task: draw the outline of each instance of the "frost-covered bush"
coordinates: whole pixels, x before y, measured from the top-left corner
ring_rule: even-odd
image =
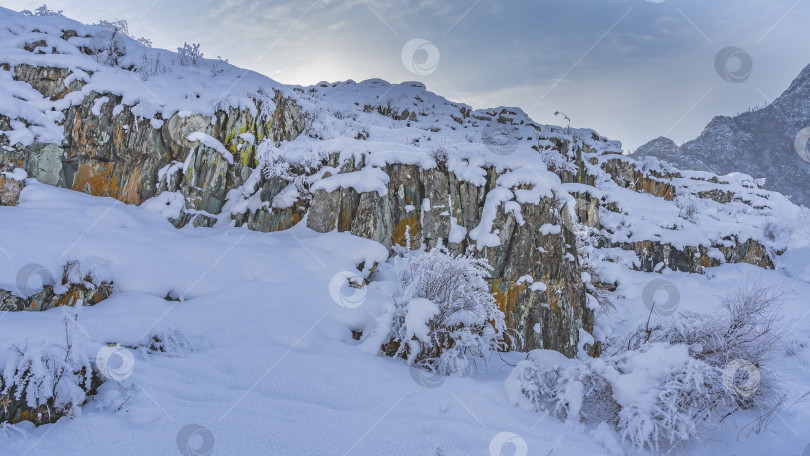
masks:
[[[675,198],[675,203],[679,210],[679,215],[680,217],[690,221],[694,221],[698,214],[699,210],[697,203],[694,198],[690,195],[682,195]]]
[[[49,9],[46,4],[44,4],[34,10],[33,12],[29,10],[22,10],[21,13],[26,16],[32,17],[51,16],[62,16],[63,10],[57,10],[59,11]]]
[[[657,451],[696,437],[714,418],[720,420],[740,410],[752,409],[760,413],[755,428],[762,429],[784,401],[779,380],[770,364],[780,345],[780,335],[773,330],[779,307],[780,290],[755,286],[733,291],[724,299],[721,314],[707,315],[683,312],[675,316],[645,323],[634,330],[611,354],[582,361],[567,359],[556,353],[536,351],[516,366],[506,383],[507,394],[513,403],[525,409],[544,410],[562,419],[594,423],[605,422],[613,426],[622,438],[632,446]]]
[[[143,53],[140,61],[136,66],[135,70],[144,82],[155,76],[165,73],[169,70],[169,67],[161,57],[162,53],[160,50],[146,49]]]
[[[120,59],[126,55],[126,44],[122,38],[122,36],[117,29],[114,29],[110,32],[101,32],[102,34],[106,33],[109,34],[105,37],[98,37],[104,39],[96,49],[97,53],[97,60],[102,64],[113,67],[118,67],[120,63]]]
[[[442,375],[475,373],[477,369],[477,362],[483,358],[487,352],[501,348],[505,327],[504,316],[491,295],[487,281],[491,269],[486,260],[466,255],[453,256],[441,243],[429,251],[411,250],[406,247],[396,248],[396,254],[390,261],[394,268],[400,285],[401,293],[395,304],[390,340],[383,347],[383,351],[390,356],[406,358],[410,364],[418,365]]]
[[[12,344],[2,347],[4,362],[3,369],[0,373],[0,398],[4,398],[4,407],[2,416],[7,420],[15,419],[13,413],[21,411],[19,403],[24,402],[22,406],[36,414],[30,418],[36,423],[52,422],[60,417],[72,412],[74,408],[85,402],[86,396],[98,383],[98,378],[94,373],[90,356],[77,342],[76,331],[79,308],[65,309],[66,315],[64,319],[65,344],[43,344],[35,345],[27,342],[22,345]]]
[[[134,39],[147,47],[152,47],[152,41],[144,37],[136,37],[130,34],[127,21],[123,19],[116,19],[112,21],[101,20],[97,23],[92,25],[96,26],[128,36]]]
[[[197,66],[203,61],[203,54],[200,49],[200,43],[195,43],[189,44],[185,41],[183,46],[177,48],[179,59],[179,63],[184,66]]]
[[[597,423],[609,420],[618,413],[619,407],[612,397],[613,391],[610,382],[592,370],[590,365],[579,361],[568,359],[556,352],[540,350],[535,350],[529,353],[528,360],[519,363],[507,381],[507,391],[511,400],[522,408],[532,410],[545,410],[562,420],[579,421],[590,423]]]
[[[287,156],[283,151],[276,147],[273,141],[269,140],[261,143],[258,148],[257,153],[262,171],[263,175],[268,179],[272,179],[276,178],[281,179],[293,185],[299,194],[307,193],[307,184],[308,184],[306,172],[309,171],[309,161],[305,159],[299,166],[294,166],[292,158]]]

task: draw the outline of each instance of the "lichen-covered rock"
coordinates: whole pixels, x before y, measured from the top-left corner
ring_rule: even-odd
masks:
[[[37,293],[26,298],[18,297],[7,291],[0,289],[0,311],[43,311],[62,306],[73,306],[80,302],[87,306],[92,306],[110,297],[113,291],[113,284],[109,282],[101,282],[98,286],[87,283],[70,284],[64,292],[55,293],[53,285],[46,285]]]
[[[213,117],[196,114],[176,113],[167,120],[142,118],[132,113],[132,107],[123,103],[123,97],[114,94],[92,92],[64,111],[64,139],[60,145],[35,143],[26,147],[18,146],[0,151],[0,164],[13,164],[26,169],[30,176],[44,183],[68,188],[97,196],[109,196],[129,204],[139,204],[158,193],[161,181],[160,170],[175,163],[187,163],[178,182],[172,182],[173,190],[181,190],[189,201],[188,209],[205,211],[215,216],[221,209],[228,191],[243,184],[257,164],[256,145],[267,139],[277,143],[294,139],[304,130],[304,114],[298,105],[278,92],[262,95],[255,99],[256,110],[228,108],[217,112]],[[64,82],[69,70],[19,65],[14,76],[30,84],[47,98],[58,99],[83,86],[76,79],[66,88]],[[213,150],[188,139],[189,134],[203,132],[222,144],[235,158],[233,166],[227,163]],[[7,118],[0,120],[0,129],[10,129]]]
[[[654,196],[661,197],[667,200],[672,200],[675,196],[675,188],[670,181],[674,178],[681,177],[677,174],[673,174],[663,175],[653,170],[645,171],[639,169],[634,161],[629,161],[624,159],[616,158],[602,162],[602,167],[613,179],[620,186],[626,188],[631,188],[636,191],[650,194]]]
[[[35,66],[27,64],[21,64],[14,67],[14,79],[26,82],[43,95],[43,97],[53,100],[58,100],[63,98],[69,93],[80,89],[84,86],[84,82],[76,78],[66,85],[65,80],[71,73],[70,69],[60,68]]]
[[[7,390],[0,377],[0,391],[6,391],[0,395],[0,424],[14,424],[24,421],[29,421],[37,426],[54,423],[68,414],[74,406],[80,406],[84,404],[71,404],[65,407],[57,407],[52,398],[37,406],[28,405],[28,398],[25,392],[18,392],[16,385],[11,385]],[[79,386],[87,397],[96,395],[104,380],[103,376],[96,370],[84,369],[73,374],[88,381],[81,382]]]
[[[481,222],[487,191],[501,174],[493,168],[487,169],[488,185],[479,187],[461,180],[443,167],[421,170],[415,165],[392,164],[384,167],[389,179],[386,195],[382,196],[376,192],[357,193],[352,189],[340,188],[330,193],[320,189],[314,194],[307,221],[308,227],[317,231],[349,231],[355,235],[374,240],[388,247],[406,244],[406,232],[415,248],[423,243],[432,248],[439,242],[448,243],[452,224],[458,225],[464,233],[449,246],[458,254],[470,250],[476,255],[486,259],[492,268],[490,285],[497,302],[506,315],[509,339],[523,349],[545,348],[559,351],[569,356],[575,355],[580,329],[593,330],[593,310],[587,307],[585,285],[581,279],[575,239],[571,233],[562,227],[562,217],[555,199],[545,198],[538,204],[521,204],[522,225],[514,215],[500,208],[493,222],[493,230],[498,230],[499,246],[477,248],[467,234]],[[541,228],[545,225],[557,227],[544,235]]]
[[[658,272],[664,267],[677,271],[692,273],[703,273],[705,268],[718,266],[724,263],[746,263],[773,270],[774,265],[766,248],[757,241],[750,239],[742,243],[730,240],[727,245],[717,245],[710,248],[703,246],[686,246],[682,248],[676,248],[669,244],[651,241],[644,241],[612,245],[625,250],[632,250],[636,254],[638,262],[632,266],[634,270],[649,272]]]
[[[8,177],[7,177],[0,173],[0,206],[14,206],[18,205],[20,193],[25,185],[24,181],[18,180]]]

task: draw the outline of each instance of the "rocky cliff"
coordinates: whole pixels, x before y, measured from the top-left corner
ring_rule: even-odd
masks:
[[[7,29],[0,45],[14,50],[0,57],[0,80],[15,105],[0,111],[0,173],[1,205],[17,204],[26,176],[52,185],[162,210],[176,227],[210,227],[222,223],[260,231],[282,231],[302,222],[315,232],[344,231],[379,242],[389,248],[411,239],[414,247],[445,242],[454,253],[468,252],[487,259],[492,268],[491,288],[521,349],[550,348],[574,357],[582,330],[592,332],[599,288],[611,287],[610,275],[592,269],[592,259],[614,258],[642,271],[674,270],[697,273],[725,262],[744,262],[772,268],[771,255],[779,249],[763,236],[763,222],[781,196],[764,191],[748,176],[720,177],[704,173],[683,173],[655,161],[640,162],[621,155],[620,144],[589,130],[571,130],[537,124],[516,107],[476,110],[432,94],[417,82],[393,85],[377,80],[290,88],[214,61],[186,68],[173,53],[145,48],[124,37],[120,47],[128,50],[112,62],[103,56],[111,38],[102,29],[44,17],[36,27]],[[39,298],[0,295],[10,307],[26,310]],[[735,213],[709,228],[700,221]],[[48,303],[75,302],[49,292]],[[156,60],[166,66],[159,72],[149,73]]]

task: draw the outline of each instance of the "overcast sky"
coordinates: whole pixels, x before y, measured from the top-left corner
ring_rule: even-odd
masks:
[[[310,85],[320,81],[361,80],[378,77],[394,82],[420,80],[431,90],[474,107],[520,106],[539,122],[560,123],[552,114],[558,110],[568,114],[573,126],[593,128],[632,149],[657,136],[666,135],[679,143],[696,137],[714,115],[732,115],[757,105],[762,106],[779,95],[810,60],[810,0],[286,0],[270,1],[248,0],[50,0],[48,7],[63,10],[66,16],[89,23],[104,19],[127,19],[132,35],[149,37],[156,47],[174,49],[185,41],[201,43],[205,57],[221,56],[237,66],[253,69],[283,83]],[[1,1],[12,10],[35,9],[43,0]]]

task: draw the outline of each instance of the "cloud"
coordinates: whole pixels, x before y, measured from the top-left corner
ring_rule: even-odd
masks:
[[[558,108],[569,114],[578,126],[594,128],[633,147],[668,131],[677,142],[695,137],[714,114],[733,114],[763,102],[761,92],[776,97],[810,60],[810,34],[805,33],[806,18],[810,15],[810,3],[791,0],[684,0],[653,3],[642,0],[503,0],[499,1],[383,0],[195,0],[110,2],[100,0],[48,1],[49,5],[85,22],[116,18],[129,19],[131,32],[151,38],[156,46],[174,49],[184,41],[201,43],[206,56],[222,56],[234,64],[259,71],[285,83],[312,84],[324,80],[383,78],[395,82],[417,79],[401,64],[400,50],[412,37],[428,40],[439,49],[441,57],[435,73],[420,77],[429,89],[455,100],[474,105],[518,105],[541,121],[555,122],[551,113]],[[728,45],[738,46],[750,53],[754,61],[753,76],[743,84],[729,84],[716,75],[713,62],[716,52]],[[43,0],[21,0],[16,8],[36,8]],[[696,106],[692,106],[712,86],[714,90]],[[542,102],[527,108],[544,95]]]

